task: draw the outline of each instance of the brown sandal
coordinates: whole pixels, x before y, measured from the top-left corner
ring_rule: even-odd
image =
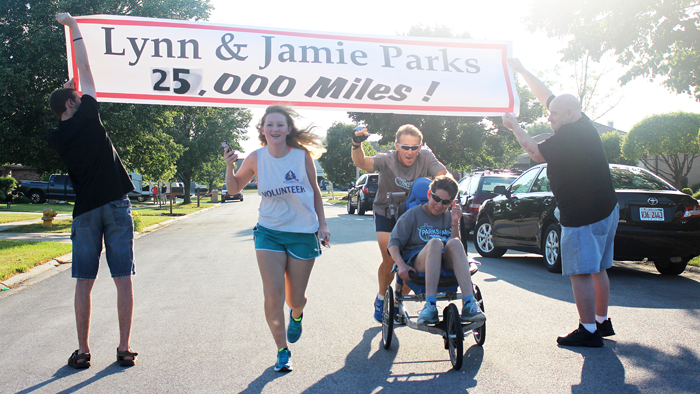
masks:
[[[129,351],[121,351],[117,349],[117,362],[118,362],[120,366],[134,366],[137,359],[137,357],[138,353]],[[125,359],[125,357],[130,357],[133,359],[129,360]]]
[[[90,367],[90,361],[91,357],[90,353],[82,353],[78,354],[79,350],[77,350],[68,358],[68,365],[76,369],[84,369]],[[83,360],[82,363],[78,361]]]

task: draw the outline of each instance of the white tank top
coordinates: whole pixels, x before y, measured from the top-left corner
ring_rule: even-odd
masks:
[[[259,215],[258,224],[269,229],[281,231],[301,233],[314,233],[318,231],[319,224],[314,205],[314,193],[307,175],[305,161],[305,150],[291,148],[288,154],[281,158],[276,158],[270,155],[266,146],[257,150],[257,164],[258,194],[262,196],[262,201],[259,208]]]

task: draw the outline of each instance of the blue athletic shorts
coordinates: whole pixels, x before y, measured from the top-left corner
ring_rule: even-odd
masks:
[[[299,233],[279,231],[266,228],[258,224],[253,230],[255,249],[267,251],[282,252],[298,260],[308,260],[318,258],[321,254],[321,246],[316,234],[310,233]]]
[[[614,247],[614,239],[619,219],[619,205],[617,204],[612,213],[605,219],[589,225],[578,227],[562,227],[561,236],[562,270],[563,275],[593,274],[612,267]]]
[[[374,212],[373,217],[374,215],[375,231],[378,232],[391,232],[396,224],[396,220],[392,218],[388,218],[378,214]]]
[[[105,246],[107,263],[113,278],[135,275],[134,254],[134,227],[131,212],[131,203],[126,195],[121,198],[84,213],[73,219],[71,232],[72,248],[72,278],[94,280],[97,276],[103,240]]]

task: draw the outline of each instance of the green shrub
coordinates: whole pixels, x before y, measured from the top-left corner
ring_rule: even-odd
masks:
[[[700,199],[700,190],[691,196],[694,198],[699,199]]]
[[[681,191],[684,193],[692,196],[693,194],[693,193],[692,189],[691,189],[687,187],[685,189],[684,187]]]
[[[134,224],[134,230],[138,232],[142,232],[140,231],[143,230],[144,226],[143,225],[143,221],[142,217],[140,213],[135,211],[132,211],[132,215]]]
[[[18,196],[14,196],[12,200],[12,203],[17,204],[27,204],[31,203],[31,201],[28,197],[24,196],[16,195]]]
[[[7,196],[15,189],[16,185],[16,180],[9,176],[0,177],[0,202],[4,202],[8,198]]]

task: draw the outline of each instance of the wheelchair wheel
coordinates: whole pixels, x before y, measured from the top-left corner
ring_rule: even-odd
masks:
[[[383,308],[382,317],[382,345],[384,349],[389,349],[391,344],[393,334],[394,320],[395,309],[394,304],[394,296],[392,287],[388,286],[385,292],[384,304]]]
[[[455,370],[459,370],[461,368],[463,361],[463,347],[464,335],[461,324],[460,314],[456,305],[450,303],[444,312],[445,329],[446,341],[448,345],[448,349],[452,365]]]
[[[485,343],[486,328],[485,321],[480,327],[476,329],[472,332],[477,345],[481,346]],[[484,308],[484,304],[483,300],[482,295],[478,286],[474,284],[474,296],[483,313],[485,312]]]

